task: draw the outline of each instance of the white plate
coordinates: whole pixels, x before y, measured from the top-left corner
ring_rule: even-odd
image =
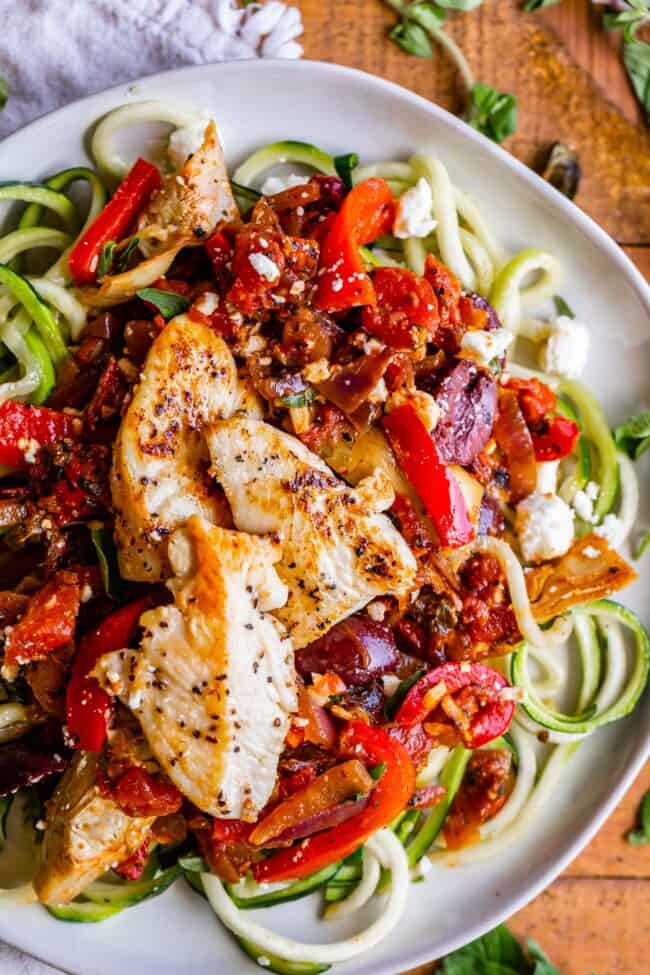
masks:
[[[0,150],[0,179],[34,179],[85,160],[84,135],[102,113],[127,101],[170,96],[209,109],[221,126],[230,165],[256,146],[283,138],[311,141],[332,152],[357,151],[364,161],[405,157],[415,150],[433,149],[448,166],[455,182],[475,197],[507,247],[543,246],[557,255],[567,269],[563,295],[592,330],[592,349],[586,379],[598,392],[613,423],[650,402],[650,300],[646,283],[618,247],[584,214],[508,154],[441,109],[397,86],[349,69],[320,63],[255,61],[177,70],[85,99],[41,119],[4,141]],[[498,858],[472,867],[436,868],[424,883],[412,886],[409,908],[396,933],[373,954],[337,969],[344,975],[391,975],[451,951],[506,918],[541,891],[587,843],[612,810],[646,758],[650,729],[647,695],[631,717],[599,733],[572,758],[559,793],[526,839]],[[240,952],[200,898],[179,883],[164,896],[99,925],[74,925],[56,921],[38,907],[14,909],[0,917],[0,937],[51,963],[80,975],[114,975],[121,970],[146,975],[204,975],[209,972],[243,975],[256,969]],[[265,922],[304,940],[323,941],[353,927],[318,922],[314,900],[265,912]],[[623,601],[650,620],[641,582],[624,592]],[[650,551],[643,562],[646,587],[650,570]],[[642,524],[649,525],[650,512],[646,497]]]

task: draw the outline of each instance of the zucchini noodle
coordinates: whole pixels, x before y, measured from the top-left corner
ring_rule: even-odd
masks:
[[[540,249],[527,249],[515,256],[499,272],[494,281],[489,299],[504,327],[517,335],[523,310],[537,306],[557,292],[562,280],[561,267],[556,258]],[[538,274],[538,279],[531,284],[524,285],[525,279],[532,274]]]
[[[411,237],[404,240],[403,245],[404,254],[408,268],[418,274],[424,274],[427,251],[422,239]]]
[[[522,567],[509,544],[502,540],[487,535],[477,538],[474,544],[474,551],[491,555],[497,559],[506,577],[513,609],[521,634],[527,642],[536,647],[546,647],[564,643],[572,631],[573,621],[570,616],[558,617],[549,629],[543,631],[534,619],[531,608]]]
[[[70,333],[73,340],[77,339],[87,321],[87,310],[75,296],[71,290],[45,277],[36,278],[28,277],[27,279],[39,295],[62,315],[70,325]]]
[[[38,227],[14,230],[0,239],[0,263],[7,264],[18,255],[33,248],[48,248],[56,250],[62,250],[70,243],[71,237],[62,231],[50,228]]]
[[[357,184],[371,178],[382,178],[388,181],[394,181],[401,182],[405,184],[414,184],[416,180],[414,175],[412,166],[408,163],[398,162],[377,162],[356,167],[352,172],[351,177],[353,185]]]
[[[124,178],[131,165],[115,150],[113,144],[115,137],[120,130],[135,124],[158,122],[167,123],[177,128],[194,124],[201,119],[201,113],[173,101],[165,101],[151,100],[123,106],[108,113],[98,124],[93,134],[91,142],[91,153],[100,169],[117,180]]]
[[[10,399],[20,400],[29,396],[40,386],[43,376],[43,371],[37,358],[29,347],[26,340],[25,335],[30,326],[29,316],[22,310],[14,318],[0,325],[0,339],[14,356],[18,362],[23,374],[20,379],[0,384],[0,402]]]
[[[366,846],[363,850],[362,873],[360,882],[345,899],[328,905],[325,909],[323,916],[327,919],[338,919],[349,916],[364,906],[374,894],[380,879],[381,869],[380,863],[376,855]]]
[[[602,712],[612,707],[620,698],[624,688],[626,673],[626,650],[620,627],[617,621],[596,617],[598,625],[605,639],[606,645],[606,656],[605,677],[595,699],[594,705],[597,712]]]
[[[476,284],[476,277],[463,249],[453,188],[446,167],[437,159],[429,156],[415,155],[410,161],[416,177],[423,176],[431,186],[433,198],[433,215],[438,220],[435,232],[442,261],[446,264],[459,279],[466,289],[473,290]]]
[[[619,466],[616,447],[613,440],[608,423],[596,398],[581,382],[564,379],[559,383],[559,388],[578,408],[586,437],[594,444],[598,457],[597,481],[600,487],[599,494],[594,506],[594,515],[600,520],[612,509],[617,491]]]
[[[483,246],[491,259],[495,272],[508,262],[508,254],[494,236],[489,226],[485,220],[479,208],[470,195],[454,186],[453,191],[459,217],[465,226]]]
[[[464,251],[473,267],[476,277],[476,291],[484,296],[489,294],[494,276],[494,271],[491,259],[486,247],[474,234],[464,228],[460,228],[460,238]]]
[[[619,471],[619,507],[618,514],[621,524],[621,536],[617,544],[621,544],[627,539],[637,520],[639,505],[639,491],[637,475],[632,461],[621,451],[617,451],[617,456]]]
[[[563,673],[556,658],[556,651],[537,646],[531,646],[528,653],[543,670],[545,675],[543,678],[536,680],[536,689],[542,693],[554,693],[562,686],[563,680]]]
[[[351,959],[371,949],[390,934],[398,924],[405,910],[409,889],[409,866],[404,849],[393,833],[387,829],[382,829],[367,841],[366,847],[385,868],[391,870],[392,880],[386,901],[379,917],[360,933],[338,942],[323,944],[306,944],[275,933],[256,922],[234,905],[218,877],[208,873],[201,874],[205,891],[212,908],[225,926],[237,936],[253,942],[262,949],[287,961],[321,964],[333,964]]]
[[[576,613],[574,620],[574,633],[580,654],[582,675],[580,689],[577,702],[577,712],[580,713],[586,710],[592,703],[598,691],[602,672],[600,647],[599,645],[596,624],[594,618],[582,613]]]

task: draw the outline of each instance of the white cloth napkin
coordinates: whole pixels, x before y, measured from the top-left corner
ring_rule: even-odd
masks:
[[[163,70],[186,65],[258,57],[300,57],[303,51],[297,39],[303,31],[299,9],[275,0],[238,7],[234,0],[17,0],[0,0],[0,74],[9,84],[9,98],[0,118],[0,139],[32,119],[84,95]],[[0,942],[0,975],[62,975],[57,971]]]

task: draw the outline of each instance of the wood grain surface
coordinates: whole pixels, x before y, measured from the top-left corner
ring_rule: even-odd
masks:
[[[522,13],[523,0],[486,0],[480,9],[452,18],[448,30],[467,54],[476,78],[518,95],[520,126],[505,146],[529,165],[539,164],[553,141],[570,142],[578,152],[584,173],[576,203],[597,220],[622,246],[646,277],[650,280],[650,134],[631,91],[619,57],[619,39],[599,29],[600,14],[588,0],[568,0],[533,14]],[[510,920],[511,927],[519,936],[537,938],[564,975],[642,975],[650,970],[646,952],[650,937],[650,847],[629,847],[623,835],[633,825],[640,796],[650,787],[650,769],[648,765],[614,814],[585,851],[548,890]],[[441,54],[430,60],[412,58],[387,41],[386,33],[396,18],[381,0],[300,0],[305,26],[305,56],[353,66],[401,84],[452,111],[460,110],[462,99],[457,76]],[[435,965],[419,968],[416,975],[430,975]]]

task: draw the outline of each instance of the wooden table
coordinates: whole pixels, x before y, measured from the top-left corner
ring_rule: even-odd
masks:
[[[532,15],[521,12],[522,0],[486,0],[482,8],[455,18],[448,29],[467,54],[476,77],[519,97],[519,130],[505,145],[529,165],[541,159],[553,141],[569,142],[578,150],[584,174],[576,202],[617,240],[650,279],[650,133],[632,94],[618,56],[618,39],[599,30],[599,15],[588,0],[568,0]],[[650,786],[649,766],[592,844],[546,892],[511,920],[516,934],[537,937],[564,975],[638,975],[650,969],[646,951],[650,940],[650,847],[628,847],[622,835],[632,825],[640,797]],[[385,38],[387,29],[396,19],[380,0],[299,0],[305,22],[305,56],[357,67],[399,83],[453,111],[460,105],[458,79],[442,55],[432,61],[408,57]],[[417,975],[427,975],[433,966],[424,966]]]

